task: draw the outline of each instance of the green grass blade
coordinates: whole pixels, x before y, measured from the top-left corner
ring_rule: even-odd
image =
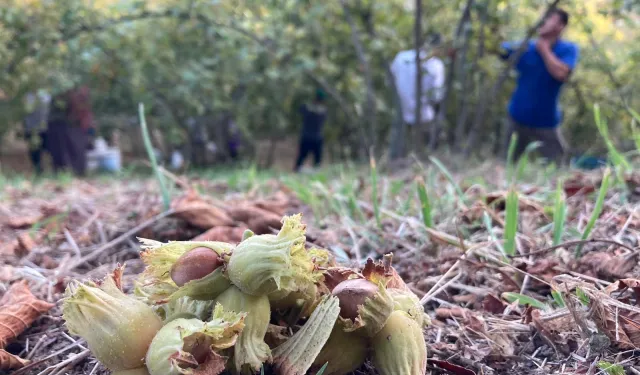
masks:
[[[553,296],[554,302],[559,306],[557,307],[563,308],[565,307],[565,303],[563,298],[561,294],[557,291],[556,290],[552,290],[551,292],[552,298]]]
[[[606,169],[603,178],[593,212],[588,223],[583,232],[581,239],[586,240],[590,235],[593,228],[603,209],[606,196],[609,186],[611,173],[610,169]],[[575,255],[576,257],[580,257],[583,245],[581,244],[576,248]]]
[[[425,183],[422,178],[417,178],[416,183],[418,195],[420,202],[424,225],[429,228],[433,228],[432,209],[426,189]]]
[[[516,249],[516,240],[518,221],[518,208],[519,200],[517,191],[512,188],[508,193],[507,197],[506,208],[505,231],[504,235],[505,237],[505,243],[504,248],[505,254],[511,256],[515,255]]]
[[[601,374],[603,370],[607,375],[626,375],[626,372],[623,366],[619,364],[613,364],[609,362],[603,361],[599,361],[598,364],[598,368],[602,371],[600,372]]]
[[[326,362],[323,366],[318,372],[316,375],[323,375],[328,365],[328,362]]]
[[[620,173],[623,171],[629,170],[631,168],[629,163],[623,155],[618,151],[609,135],[608,127],[606,119],[603,117],[601,115],[599,104],[595,103],[594,106],[594,119],[597,127],[606,144],[609,154],[611,160],[616,167],[616,171]]]
[[[165,182],[164,175],[161,173],[156,159],[148,129],[144,112],[144,104],[139,102],[139,117],[142,133],[144,144],[146,150],[161,191],[163,201],[164,209],[167,210],[170,208],[170,196]]]
[[[563,181],[558,181],[558,185],[556,191],[554,211],[553,216],[554,220],[553,227],[553,246],[557,246],[561,243],[565,225],[567,212],[565,199],[564,194],[563,185]]]
[[[537,141],[528,144],[518,162],[515,177],[516,181],[517,180],[521,179],[528,165],[529,161],[529,155],[543,144]]]
[[[526,305],[543,310],[547,310],[550,308],[546,304],[531,297],[522,294],[510,292],[506,292],[502,294],[502,298],[511,303],[518,301],[518,304],[522,305]]]
[[[381,222],[379,202],[378,193],[378,174],[375,159],[372,155],[370,158],[371,175],[372,189],[372,201],[374,210],[374,214],[377,226],[381,229]]]
[[[491,240],[495,242],[498,248],[503,254],[505,253],[504,248],[501,242],[502,241],[499,241],[494,232],[492,223],[492,219],[489,214],[485,211],[483,214],[483,219],[485,226],[487,229]]]
[[[507,181],[512,181],[513,171],[514,158],[515,152],[517,145],[517,140],[518,136],[515,132],[511,135],[507,156]]]
[[[462,190],[455,180],[452,175],[442,162],[441,162],[435,157],[428,157],[431,161],[440,171],[447,179],[454,188],[460,200],[464,201],[464,194]]]

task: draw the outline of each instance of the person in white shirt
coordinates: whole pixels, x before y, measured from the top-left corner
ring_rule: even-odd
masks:
[[[441,39],[439,35],[434,35],[421,51],[422,69],[422,88],[420,121],[422,124],[432,122],[436,117],[439,105],[444,96],[445,82],[445,66],[441,57],[443,50],[441,44]],[[415,49],[398,52],[392,63],[391,68],[402,107],[403,121],[410,126],[414,126],[416,121],[416,78],[417,74],[416,63],[416,53]]]

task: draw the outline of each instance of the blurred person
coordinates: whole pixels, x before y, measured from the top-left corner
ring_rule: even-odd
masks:
[[[322,159],[323,137],[323,128],[327,115],[327,109],[325,105],[325,94],[323,90],[318,89],[312,102],[304,104],[300,107],[300,112],[302,116],[302,127],[299,142],[299,150],[297,159],[295,165],[294,171],[299,172],[307,156],[312,152],[314,159],[314,167],[320,167]]]
[[[42,154],[45,150],[46,146],[46,139],[47,121],[49,113],[49,109],[51,98],[49,94],[44,91],[40,90],[38,92],[27,94],[25,106],[28,113],[23,122],[24,128],[24,137],[28,145],[29,155],[35,171],[38,175],[42,174]]]
[[[420,107],[420,125],[432,122],[436,117],[442,100],[444,96],[445,82],[445,65],[442,59],[445,51],[439,34],[430,35],[420,53],[422,72],[421,79],[422,83],[421,87],[422,93]],[[396,87],[400,100],[404,123],[413,128],[420,129],[420,126],[414,126],[416,122],[416,108],[417,104],[416,97],[417,83],[416,50],[412,49],[398,52],[391,65],[391,71],[394,77]]]
[[[87,150],[91,147],[90,139],[95,132],[95,128],[90,99],[90,89],[85,86],[79,86],[56,96],[52,103],[47,133],[47,145],[53,161],[54,171],[58,172],[70,165],[75,175],[82,176],[86,175],[87,161]]]
[[[562,113],[559,106],[559,100],[561,89],[575,68],[579,57],[579,47],[573,43],[560,38],[569,22],[569,13],[559,8],[551,9],[538,31],[538,40],[531,40],[516,65],[519,75],[516,87],[508,107],[509,123],[507,142],[510,142],[512,134],[517,134],[517,143],[514,157],[515,161],[521,156],[529,143],[536,141],[542,142],[539,152],[549,161],[553,161],[558,165],[564,163],[564,157],[567,151],[567,145],[561,134],[559,126],[562,121]],[[505,42],[501,45],[504,51],[501,55],[502,59],[507,59],[518,50],[520,43]]]

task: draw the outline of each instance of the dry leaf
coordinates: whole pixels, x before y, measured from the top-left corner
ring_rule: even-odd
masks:
[[[195,369],[191,370],[193,375],[218,375],[224,372],[227,359],[226,357],[221,356],[212,350],[211,350],[205,362],[200,365]]]
[[[7,352],[4,350],[0,349],[0,370],[6,371],[19,369],[27,365],[29,361],[23,359],[19,357]]]
[[[24,280],[13,284],[0,300],[0,348],[6,347],[7,343],[14,339],[26,329],[42,314],[50,310],[55,305],[44,301],[40,300],[33,296],[29,290],[27,282]]]
[[[23,229],[28,228],[32,226],[42,219],[44,215],[40,213],[33,215],[21,216],[11,217],[7,222],[7,226],[12,229]]]
[[[482,302],[483,307],[484,311],[486,311],[495,314],[502,314],[505,310],[508,305],[503,301],[497,297],[492,294],[487,294]]]
[[[14,254],[21,258],[29,254],[36,245],[32,238],[30,236],[28,232],[25,232],[18,235],[16,245],[14,248]]]
[[[272,230],[279,230],[282,225],[282,216],[266,210],[246,204],[235,207],[227,208],[227,212],[232,219],[237,222],[241,222],[247,224],[248,228],[257,234],[267,234],[272,232]]]
[[[470,370],[458,365],[453,364],[447,361],[441,360],[431,359],[427,359],[427,363],[431,365],[436,365],[436,366],[448,371],[450,373],[457,375],[476,375],[475,371]]]
[[[184,220],[193,226],[206,230],[218,226],[230,226],[234,223],[224,210],[216,207],[198,195],[195,191],[191,190],[177,200],[172,203],[172,207],[175,211],[174,215]]]
[[[232,243],[237,243],[241,241],[244,230],[243,228],[239,227],[217,226],[219,227],[214,227],[192,239],[192,241],[218,241]]]
[[[442,320],[456,318],[460,318],[465,319],[473,313],[469,310],[461,307],[453,307],[451,308],[438,308],[435,310],[436,318]]]

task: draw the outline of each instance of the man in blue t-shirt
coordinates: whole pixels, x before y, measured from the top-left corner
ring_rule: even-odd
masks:
[[[540,152],[549,161],[554,161],[559,164],[563,161],[566,145],[558,128],[562,120],[562,113],[558,105],[560,91],[563,85],[569,78],[576,65],[579,55],[579,49],[576,44],[561,39],[560,37],[568,23],[569,17],[567,12],[556,7],[550,12],[538,31],[539,38],[534,41],[530,41],[528,47],[517,63],[516,68],[519,74],[517,85],[509,104],[508,110],[511,121],[507,141],[509,142],[514,131],[518,136],[518,141],[514,156],[516,160],[520,157],[529,143],[536,141],[541,142]],[[520,43],[504,42],[501,47],[505,50],[500,56],[504,59],[508,59],[512,53],[516,52]]]

